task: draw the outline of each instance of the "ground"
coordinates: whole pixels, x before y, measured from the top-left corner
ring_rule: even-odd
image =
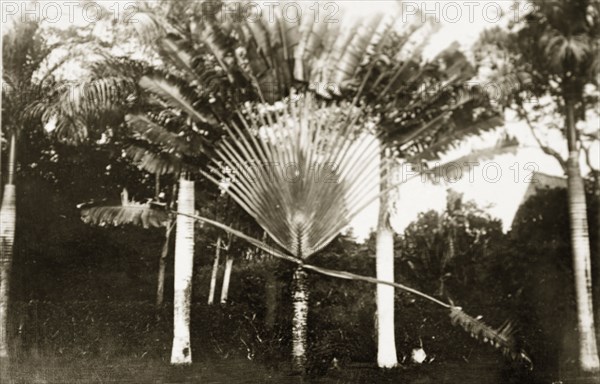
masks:
[[[2,368],[2,383],[8,384],[85,383],[134,383],[138,384],[151,383],[186,384],[198,383],[209,384],[260,384],[264,383],[283,384],[309,383],[322,384],[360,383],[449,384],[510,384],[544,383],[553,384],[587,384],[598,383],[598,379],[566,376],[563,380],[538,381],[527,375],[516,377],[509,375],[495,364],[458,364],[454,363],[415,365],[392,370],[382,371],[371,365],[364,364],[360,365],[356,364],[340,369],[332,369],[323,376],[317,377],[302,377],[287,374],[285,367],[267,368],[263,365],[253,361],[233,359],[202,361],[186,367],[172,367],[165,361],[153,359],[117,360],[85,359],[38,358],[14,363],[9,367],[5,362]]]

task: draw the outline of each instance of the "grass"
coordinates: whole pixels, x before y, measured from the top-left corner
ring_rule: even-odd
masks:
[[[440,363],[416,365],[390,370],[380,370],[369,364],[355,364],[339,369],[331,369],[322,377],[303,377],[289,374],[285,366],[277,366],[269,368],[257,362],[243,359],[231,359],[200,361],[185,367],[172,367],[165,361],[157,359],[112,359],[108,360],[87,358],[72,359],[51,357],[52,358],[31,358],[2,365],[0,380],[4,384],[46,384],[53,383],[68,384],[85,383],[186,384],[190,383],[215,384],[260,384],[312,383],[325,384],[362,383],[447,384],[513,384],[543,383],[526,376],[516,377],[510,375],[496,364]],[[562,384],[587,384],[595,381],[563,381]],[[549,379],[548,384],[554,381]]]

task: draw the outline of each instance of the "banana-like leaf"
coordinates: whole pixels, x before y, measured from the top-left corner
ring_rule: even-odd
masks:
[[[159,96],[172,107],[177,108],[185,112],[188,116],[201,123],[212,125],[216,125],[218,123],[210,113],[202,111],[196,106],[194,104],[197,100],[190,100],[190,98],[185,95],[178,85],[164,78],[144,76],[139,80],[139,85],[144,89]]]
[[[159,151],[154,148],[149,148],[139,145],[131,144],[124,149],[125,154],[140,168],[152,174],[157,174],[161,175],[170,174],[178,174],[184,166],[181,157],[177,156],[178,155]]]
[[[461,142],[468,138],[493,130],[503,125],[504,120],[499,114],[486,119],[484,119],[473,124],[468,125],[446,132],[440,137],[433,144],[428,146],[415,155],[411,157],[411,162],[423,160],[433,160],[438,159],[441,154],[453,148],[456,144]]]
[[[509,136],[505,136],[498,140],[492,145],[472,151],[466,155],[443,162],[430,167],[423,163],[419,164],[423,170],[416,176],[427,175],[432,182],[437,183],[446,180],[451,180],[455,181],[459,179],[464,175],[463,169],[468,169],[474,163],[492,159],[497,156],[509,153],[515,153],[521,145],[516,138]],[[415,164],[418,157],[409,159],[409,162]]]
[[[130,114],[125,117],[126,124],[134,131],[135,136],[143,139],[154,145],[159,146],[164,152],[180,154],[191,156],[197,155],[203,151],[203,144],[198,140],[191,141],[182,136],[167,130],[167,129],[151,120],[148,116],[140,114]]]
[[[149,203],[140,203],[130,202],[126,205],[114,206],[85,206],[81,208],[81,217],[84,222],[91,225],[104,226],[121,226],[129,224],[146,228],[151,228],[165,227],[169,221],[169,213],[164,209],[158,209]]]
[[[180,71],[185,74],[187,78],[193,80],[197,75],[193,67],[193,59],[190,53],[178,46],[177,42],[170,38],[165,38],[159,41],[159,51],[162,57],[166,58]]]
[[[293,96],[276,106],[262,105],[245,113],[241,118],[245,130],[233,124],[229,129],[229,137],[217,148],[215,162],[211,169],[214,173],[205,175],[218,185],[223,185],[224,180],[230,179],[226,192],[244,208],[279,245],[298,258],[306,258],[325,246],[347,226],[365,200],[377,198],[379,192],[378,183],[377,161],[379,154],[379,143],[376,137],[364,133],[362,123],[357,122],[361,111],[352,108],[346,103],[327,105],[317,101],[311,93]],[[235,172],[232,179],[231,171]]]

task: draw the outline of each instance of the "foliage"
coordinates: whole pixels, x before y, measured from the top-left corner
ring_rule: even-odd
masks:
[[[467,331],[476,339],[481,340],[485,343],[489,343],[502,351],[505,355],[509,355],[514,360],[524,360],[532,370],[533,368],[532,362],[530,358],[524,351],[520,351],[516,348],[513,336],[514,328],[511,322],[507,321],[498,328],[494,329],[488,326],[478,319],[473,318],[465,313],[459,308],[453,307],[450,313],[453,325],[459,325]]]
[[[234,173],[234,177],[223,187],[230,196],[255,218],[271,238],[291,254],[300,259],[309,257],[327,244],[346,226],[366,201],[377,196],[377,180],[374,176],[375,161],[379,155],[376,139],[360,132],[362,126],[355,121],[360,117],[356,111],[349,110],[347,105],[323,107],[308,94],[292,96],[298,100],[284,102],[279,110],[270,111],[268,105],[265,110],[249,111],[246,126],[252,134],[248,135],[236,126],[229,131],[230,139],[225,141],[218,147],[215,165],[211,169],[218,177],[206,176],[217,185],[222,185],[228,176],[228,171]],[[261,121],[269,121],[269,125],[261,125]]]
[[[472,286],[484,284],[488,276],[482,273],[480,266],[491,259],[490,249],[493,243],[501,238],[502,234],[501,224],[479,208],[472,202],[463,202],[462,195],[450,190],[446,209],[442,214],[432,211],[420,214],[418,219],[407,227],[403,237],[399,239],[400,269],[404,278],[428,292],[435,292],[441,296],[458,297],[468,300]]]
[[[144,228],[155,227],[162,227],[168,225],[170,214],[164,210],[153,208],[150,203],[142,203],[130,202],[126,205],[116,206],[104,206],[90,207],[84,206],[82,210],[82,220],[87,224],[91,224],[101,226],[109,225],[118,226],[128,224],[139,226]]]

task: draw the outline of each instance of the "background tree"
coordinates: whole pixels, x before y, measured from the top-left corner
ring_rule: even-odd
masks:
[[[589,99],[585,97],[585,88],[598,86],[598,37],[600,25],[600,5],[598,1],[577,0],[560,3],[536,3],[536,8],[515,26],[515,31],[508,40],[498,44],[509,53],[511,81],[518,87],[507,94],[509,103],[514,102],[520,111],[529,96],[533,95],[540,99],[550,96],[564,121],[562,129],[567,141],[568,157],[566,162],[542,144],[542,149],[551,154],[564,165],[568,181],[571,241],[578,306],[580,352],[579,356],[580,368],[587,372],[597,372],[600,368],[594,325],[594,318],[592,306],[590,245],[586,212],[586,199],[580,168],[580,133],[575,123],[584,118]]]

